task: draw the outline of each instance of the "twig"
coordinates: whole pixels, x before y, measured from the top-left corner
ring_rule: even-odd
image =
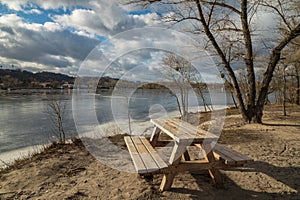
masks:
[[[1,159],[0,160],[5,166],[9,167],[13,166],[9,164]]]

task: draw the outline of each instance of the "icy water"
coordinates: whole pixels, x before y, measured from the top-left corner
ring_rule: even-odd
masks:
[[[9,93],[0,95],[0,154],[4,155],[4,153],[9,156],[9,152],[15,152],[34,145],[46,144],[54,140],[53,127],[50,121],[47,111],[51,97],[55,97],[60,98],[62,103],[66,105],[64,116],[64,128],[67,136],[76,136],[77,134],[72,111],[72,92],[68,91],[60,91],[59,94],[49,94],[49,91],[42,91],[38,93]],[[144,123],[149,121],[151,115],[158,113],[168,114],[179,115],[176,98],[166,91],[162,90],[138,90],[129,98],[129,110],[131,121],[135,123]],[[111,92],[102,92],[101,94],[86,96],[86,101],[84,98],[80,104],[85,112],[91,112],[92,109],[96,110],[97,119],[100,125],[111,122],[115,120],[112,110],[112,102],[118,103],[118,98],[122,99],[124,97],[112,97]],[[202,109],[202,101],[190,99],[189,106],[195,108],[195,111]],[[229,95],[226,102],[214,102],[214,104],[223,104],[232,105],[232,100]],[[95,107],[91,108],[88,100],[90,98],[95,98]],[[118,116],[118,118],[126,120],[127,116]],[[207,101],[210,101],[210,95],[206,94]],[[214,96],[223,95],[216,93]]]

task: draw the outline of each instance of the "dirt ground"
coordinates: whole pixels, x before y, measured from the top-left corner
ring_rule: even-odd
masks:
[[[264,115],[264,125],[252,124],[245,124],[236,110],[228,110],[224,127],[219,142],[234,149],[254,158],[255,162],[242,168],[223,170],[224,182],[224,189],[214,188],[208,173],[197,174],[183,173],[176,176],[171,190],[162,193],[158,191],[162,175],[155,175],[153,180],[146,180],[135,174],[122,172],[110,168],[93,158],[79,140],[72,144],[60,145],[54,145],[43,152],[27,159],[18,161],[12,166],[0,172],[0,199],[227,199],[300,199],[300,106],[288,106],[288,116],[283,116],[280,106],[267,106]],[[209,118],[202,114],[203,121],[200,127],[207,128]],[[115,142],[122,144],[122,138],[114,138]]]

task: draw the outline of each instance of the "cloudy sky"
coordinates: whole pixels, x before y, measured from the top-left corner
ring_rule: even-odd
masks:
[[[162,30],[130,31],[136,28],[161,27],[165,27],[165,25],[154,19],[162,17],[150,10],[141,10],[136,7],[131,7],[122,5],[116,0],[87,0],[83,1],[73,0],[57,0],[53,1],[37,0],[25,1],[27,0],[0,0],[0,65],[6,68],[10,67],[19,68],[35,72],[40,71],[49,71],[63,73],[76,76],[80,68],[83,67],[82,74],[104,72],[108,75],[116,74],[119,76],[125,75],[130,78],[126,73],[134,71],[140,71],[140,74],[133,74],[132,77],[137,77],[140,79],[147,79],[145,71],[158,71],[154,68],[161,66],[161,56],[167,51],[176,52],[172,45],[176,44],[178,47],[180,41],[184,44],[189,43],[176,33],[171,31],[162,34]],[[266,15],[260,18],[267,22],[271,18]],[[201,67],[205,74],[205,66],[198,63]],[[151,77],[160,75],[152,73]],[[206,58],[204,65],[208,62]],[[112,66],[107,70],[108,65]],[[177,27],[178,30],[183,28]],[[214,72],[212,76],[216,76]],[[161,10],[160,14],[163,15]]]
[[[13,65],[16,67],[33,71],[40,71],[45,70],[75,75],[80,65],[85,58],[94,47],[118,33],[134,28],[151,26],[155,23],[151,20],[155,15],[146,10],[130,10],[123,8],[114,1],[100,0],[94,1],[58,0],[54,1],[34,0],[29,2],[21,0],[0,0],[0,62],[3,67],[10,67]]]

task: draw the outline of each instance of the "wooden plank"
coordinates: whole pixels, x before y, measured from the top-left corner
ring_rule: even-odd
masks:
[[[197,136],[197,135],[196,131],[192,131],[188,128],[185,126],[187,125],[180,122],[176,121],[172,119],[169,119],[165,122],[168,124],[174,127],[177,127],[175,128],[179,131],[186,132],[184,133],[188,134],[189,137],[193,138]]]
[[[220,151],[214,150],[214,152],[213,152],[215,157],[220,160],[224,160],[225,164],[234,164],[237,162],[230,157]]]
[[[187,171],[191,171],[198,170],[196,171],[205,170],[209,170],[213,168],[217,169],[221,169],[226,167],[223,163],[219,161],[213,162],[209,162],[205,160],[198,160],[196,161],[181,161],[179,165],[176,168],[177,171],[180,172]]]
[[[187,151],[187,146],[190,144],[189,141],[181,141],[179,142],[175,142],[172,152],[169,159],[169,164],[171,165],[175,165],[179,163],[182,155]]]
[[[173,139],[178,142],[180,141],[178,140],[190,140],[192,139],[190,135],[188,133],[184,132],[178,132],[178,129],[176,127],[172,126],[166,122],[168,121],[166,120],[152,120],[151,118],[151,122],[158,127],[162,131],[168,135]]]
[[[190,133],[185,130],[181,129],[180,128],[180,127],[173,124],[169,121],[166,121],[165,124],[165,128],[170,130],[175,136],[176,137],[178,137],[180,139],[187,139],[185,138],[189,139],[194,138]]]
[[[201,138],[208,139],[218,139],[218,136],[215,135],[209,132],[199,128],[187,122],[180,119],[174,118],[172,119],[170,119],[170,121],[187,130],[190,131],[190,135],[191,134],[195,137],[196,141],[198,139],[203,139]]]
[[[151,135],[150,141],[152,146],[155,147],[158,141],[159,137],[159,135],[161,131],[156,125]]]
[[[247,156],[229,148],[219,144],[216,144],[213,150],[214,152],[214,153],[218,154],[218,156],[225,160],[225,164],[233,164],[231,165],[238,164],[242,164],[255,161],[253,159]]]
[[[155,161],[153,159],[151,155],[148,151],[146,147],[144,145],[139,137],[133,137],[131,138],[133,142],[134,143],[137,150],[146,168],[148,173],[151,172],[158,170],[159,170],[159,168]]]
[[[174,178],[176,174],[170,173],[166,173],[168,174],[164,174],[160,187],[160,191],[165,191],[170,189],[173,183]]]
[[[134,166],[138,174],[139,173],[147,173],[147,169],[142,160],[130,136],[125,136],[124,139],[130,154],[133,161]]]
[[[159,155],[154,149],[145,137],[140,137],[140,139],[151,155],[153,159],[156,163],[159,168],[160,169],[167,168],[168,166],[162,159]]]
[[[253,162],[254,160],[251,158],[236,151],[222,145],[218,144],[217,143],[213,149],[212,148],[215,157],[218,159],[224,160],[225,165],[226,164],[235,166],[235,165],[239,166],[242,164]],[[200,144],[196,144],[194,145],[202,148]]]
[[[223,179],[221,174],[219,170],[215,168],[212,168],[208,170],[211,177],[217,187],[223,187]],[[203,143],[202,145],[202,149],[204,152],[204,156],[209,163],[213,163],[217,162],[212,151],[211,150],[211,144]]]
[[[198,133],[196,134],[200,136],[198,137],[208,137],[217,138],[217,136],[209,132],[199,128],[187,122],[180,119],[174,118],[172,119],[171,119],[174,123],[181,124],[184,128],[188,129],[193,132]]]
[[[226,152],[226,154],[230,155],[232,158],[238,161],[239,160],[244,160],[249,161],[253,160],[252,158],[248,157],[248,156],[234,150],[220,144],[216,144],[216,148],[224,152]]]
[[[191,142],[201,143],[206,139],[212,139],[210,138],[206,138],[206,136],[204,135],[200,135],[197,133],[196,126],[194,129],[194,126],[188,123],[180,123],[184,121],[179,121],[171,119],[170,119],[165,123],[172,124],[173,127],[177,127],[175,128],[180,132],[184,132],[188,134],[189,136],[187,137],[191,138]]]
[[[244,160],[238,155],[237,155],[238,153],[222,145],[216,144],[213,151],[218,154],[224,159],[225,159],[227,163],[236,163],[238,161]]]

